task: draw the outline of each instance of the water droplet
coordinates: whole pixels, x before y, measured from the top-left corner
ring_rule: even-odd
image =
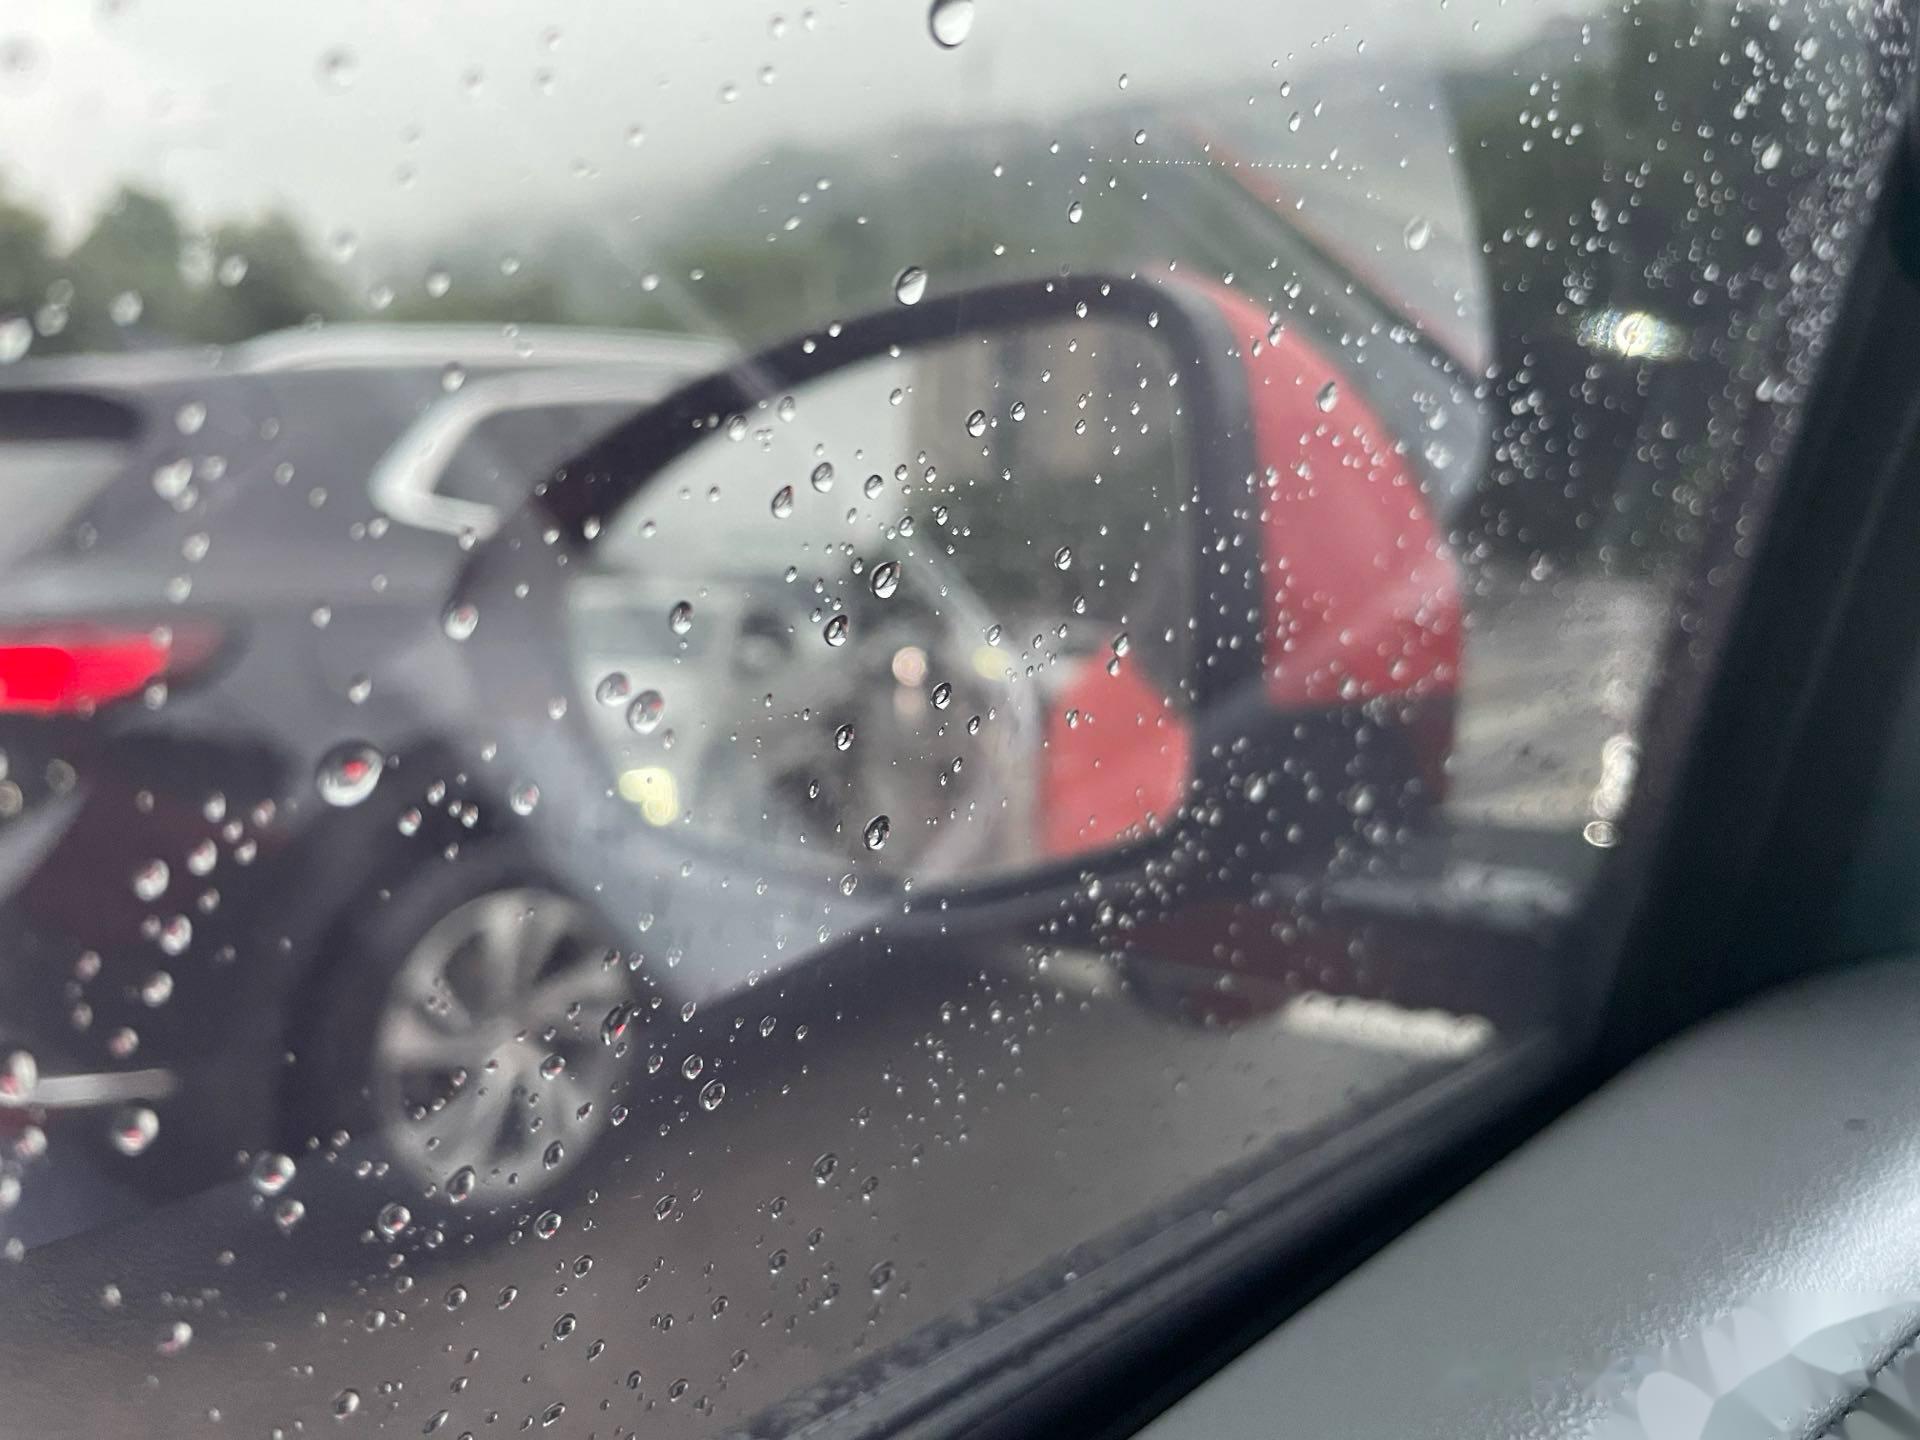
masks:
[[[255,1159],[250,1171],[250,1181],[255,1191],[264,1196],[275,1196],[281,1193],[296,1176],[296,1164],[289,1156],[276,1152],[264,1152]]]
[[[950,682],[939,682],[933,689],[930,698],[932,704],[935,709],[944,710],[950,705],[953,692],[953,688]]]
[[[359,705],[364,704],[371,694],[372,688],[371,677],[361,674],[351,677],[345,694],[352,704]]]
[[[496,1305],[497,1310],[505,1310],[513,1304],[519,1293],[517,1287],[512,1285],[507,1285],[502,1288],[497,1296]]]
[[[1337,382],[1330,380],[1316,393],[1315,401],[1317,408],[1324,413],[1331,412],[1338,402],[1339,394]]]
[[[699,1100],[703,1109],[710,1112],[717,1109],[725,1099],[726,1089],[724,1082],[718,1079],[710,1080],[700,1093]]]
[[[443,624],[449,639],[467,639],[480,623],[480,609],[474,605],[454,605],[447,610]]]
[[[143,901],[150,902],[157,899],[165,892],[170,880],[170,871],[165,861],[155,858],[138,868],[132,878],[132,888],[137,897]]]
[[[343,47],[334,47],[323,53],[318,66],[320,79],[328,89],[343,90],[350,88],[357,77],[357,60],[353,52]]]
[[[836,615],[827,622],[823,630],[823,638],[830,647],[838,647],[843,645],[848,637],[849,621],[845,615]]]
[[[984,435],[987,427],[987,418],[984,410],[976,409],[969,414],[966,420],[966,430],[969,435],[976,438]]]
[[[903,305],[914,305],[923,297],[927,287],[928,279],[926,272],[918,266],[909,266],[899,272],[894,281],[894,293],[897,301]]]
[[[32,345],[34,333],[31,321],[24,317],[13,317],[0,321],[0,364],[12,364],[24,358]]]
[[[1062,546],[1054,553],[1053,562],[1056,568],[1063,571],[1069,569],[1072,563],[1072,552],[1070,547]]]
[[[815,491],[823,494],[831,491],[834,479],[834,469],[830,463],[823,461],[814,467],[810,475],[810,484]]]
[[[273,1216],[276,1226],[284,1233],[290,1233],[300,1222],[304,1216],[306,1207],[300,1199],[290,1196],[282,1196],[274,1206]]]
[[[771,514],[778,519],[788,518],[793,514],[795,503],[795,490],[789,485],[776,490],[771,503]]]
[[[855,726],[850,722],[840,724],[835,733],[835,745],[837,749],[843,752],[851,748],[856,736]]]
[[[1133,137],[1133,143],[1137,146],[1143,146],[1147,141],[1148,137],[1148,133],[1144,128],[1136,131]]]
[[[181,434],[190,435],[198,433],[204,426],[207,416],[206,406],[199,402],[189,402],[180,406],[175,413],[175,425]]]
[[[885,1290],[891,1282],[896,1271],[893,1262],[883,1260],[872,1267],[868,1277],[871,1290],[877,1294]]]
[[[818,1156],[812,1167],[812,1173],[817,1184],[825,1185],[835,1172],[839,1163],[837,1155],[831,1151]]]
[[[883,848],[890,834],[891,826],[890,818],[883,814],[873,818],[866,827],[864,833],[864,844],[869,851],[877,851]]]
[[[542,1213],[535,1222],[535,1232],[541,1239],[550,1239],[559,1231],[563,1223],[561,1215],[557,1212],[549,1210]]]
[[[159,1132],[159,1121],[155,1112],[145,1106],[126,1106],[115,1112],[109,1133],[113,1147],[125,1156],[137,1156],[145,1152]]]
[[[449,1177],[446,1183],[446,1192],[449,1200],[456,1204],[463,1203],[472,1196],[477,1184],[477,1174],[473,1166],[462,1166]]]
[[[1768,142],[1758,157],[1759,168],[1763,171],[1773,171],[1784,157],[1784,147],[1776,140]]]
[[[384,760],[380,751],[366,742],[350,741],[337,746],[322,759],[316,774],[316,788],[324,802],[337,807],[351,807],[363,802],[375,789],[384,767]]]
[[[624,703],[631,695],[631,682],[625,673],[616,671],[608,674],[599,681],[595,690],[595,698],[601,705],[616,706]]]
[[[1117,657],[1123,657],[1129,653],[1131,646],[1130,635],[1126,632],[1120,632],[1114,639],[1112,643],[1113,654]]]
[[[936,44],[945,49],[953,49],[965,42],[971,31],[974,21],[974,0],[934,0],[928,16],[929,31]]]
[[[875,566],[870,578],[870,587],[874,596],[884,599],[889,598],[897,591],[900,574],[899,563],[888,559]]]
[[[361,1397],[359,1391],[349,1388],[340,1391],[334,1398],[331,1406],[333,1415],[338,1419],[344,1419],[357,1413],[361,1406]]]
[[[661,722],[664,712],[664,698],[658,690],[648,689],[639,694],[628,709],[627,720],[630,728],[639,734],[645,735],[653,733]]]
[[[1082,220],[1084,213],[1084,207],[1080,201],[1075,200],[1070,203],[1066,213],[1066,217],[1069,223],[1078,224]]]
[[[509,798],[510,807],[517,816],[528,816],[534,811],[540,801],[540,791],[537,785],[529,781],[515,787],[511,792]]]
[[[562,1315],[554,1323],[552,1329],[552,1336],[557,1341],[563,1340],[571,1336],[577,1328],[577,1320],[575,1315],[570,1312]]]
[[[411,1212],[405,1205],[398,1202],[390,1202],[379,1211],[376,1220],[376,1228],[383,1237],[392,1239],[400,1235],[412,1221]]]
[[[873,499],[879,495],[884,486],[884,481],[882,476],[876,473],[869,476],[863,485],[863,492],[866,498]]]
[[[469,1292],[464,1285],[454,1284],[447,1292],[445,1298],[445,1306],[449,1311],[456,1310],[463,1306],[469,1298]]]
[[[465,368],[457,362],[450,362],[443,367],[441,375],[441,385],[443,390],[449,393],[457,391],[463,386],[467,378]]]
[[[565,1152],[563,1143],[557,1140],[550,1143],[543,1152],[543,1164],[546,1169],[556,1169],[565,1160]]]
[[[192,940],[192,923],[185,915],[175,915],[163,923],[159,932],[158,943],[162,952],[170,956],[176,956],[185,952]],[[171,992],[170,980],[166,991]]]
[[[1432,237],[1432,224],[1426,217],[1417,216],[1410,220],[1404,231],[1404,242],[1407,249],[1416,253],[1425,249]]]
[[[681,601],[673,606],[668,617],[668,624],[671,631],[676,635],[684,636],[691,630],[693,621],[693,607],[689,602]]]

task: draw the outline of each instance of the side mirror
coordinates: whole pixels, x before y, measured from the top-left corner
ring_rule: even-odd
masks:
[[[580,806],[610,805],[619,823],[765,868],[834,873],[967,895],[1044,888],[1043,874],[1080,875],[1219,832],[1262,831],[1299,845],[1303,868],[1330,844],[1417,817],[1442,790],[1460,640],[1457,584],[1404,447],[1380,425],[1354,382],[1309,343],[1271,328],[1260,309],[1220,286],[1074,278],[928,297],[785,344],[687,387],[607,434],[540,488],[534,505],[477,557],[466,591],[489,627],[516,627],[524,699],[570,717]]]

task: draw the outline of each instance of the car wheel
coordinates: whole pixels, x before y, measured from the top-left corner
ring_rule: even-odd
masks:
[[[553,1187],[601,1144],[612,1127],[610,1094],[627,1070],[626,1049],[602,1039],[608,1017],[635,997],[631,976],[594,911],[510,856],[478,853],[418,870],[353,926],[322,987],[321,1019],[303,1055],[315,1063],[297,1108],[320,1133],[344,1125],[421,1192],[455,1201],[498,1197],[523,1202]]]

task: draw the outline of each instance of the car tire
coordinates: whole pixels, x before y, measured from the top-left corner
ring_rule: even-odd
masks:
[[[330,1137],[341,1130],[421,1198],[480,1204],[525,1203],[550,1190],[605,1142],[613,1126],[611,1093],[627,1078],[627,1046],[602,1035],[634,1005],[637,987],[599,916],[508,841],[496,838],[469,844],[451,861],[435,850],[396,881],[389,874],[349,908],[310,991],[312,1020],[293,1037],[295,1079],[288,1106],[300,1137]]]

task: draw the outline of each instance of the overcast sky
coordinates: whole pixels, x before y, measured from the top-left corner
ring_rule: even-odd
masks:
[[[0,22],[0,173],[46,208],[69,238],[113,185],[130,178],[164,191],[200,221],[281,205],[325,235],[341,230],[385,240],[442,233],[459,216],[590,201],[595,187],[625,196],[727,170],[780,138],[823,140],[913,123],[967,122],[1128,103],[1211,86],[1279,102],[1280,81],[1363,53],[1367,67],[1509,45],[1574,3],[1548,0],[977,0],[972,33],[958,50],[941,50],[929,37],[924,0],[368,0],[6,0]]]

